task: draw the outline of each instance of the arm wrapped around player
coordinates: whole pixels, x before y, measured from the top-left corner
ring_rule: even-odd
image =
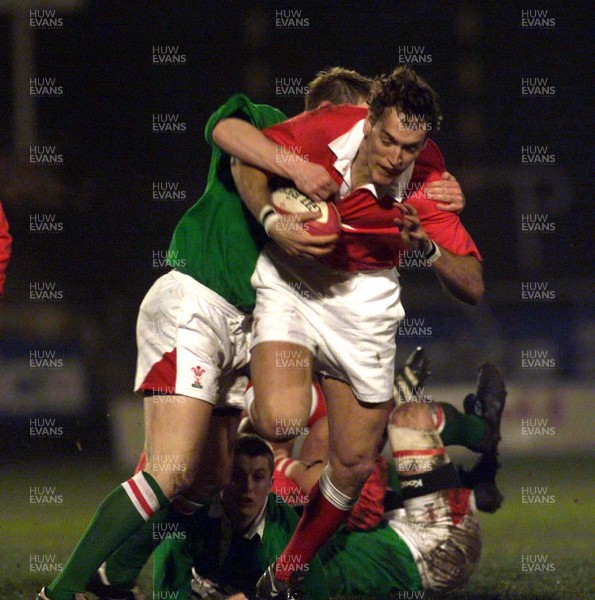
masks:
[[[400,238],[407,247],[422,251],[425,257],[430,263],[444,288],[454,297],[469,304],[477,304],[483,295],[484,287],[481,263],[474,256],[454,254],[438,244],[429,237],[421,223],[416,209],[408,202],[394,204],[402,211],[402,219],[396,219],[395,223],[400,227]]]

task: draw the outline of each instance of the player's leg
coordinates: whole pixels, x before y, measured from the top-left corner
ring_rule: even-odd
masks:
[[[308,503],[310,490],[317,483],[328,460],[328,418],[324,416],[316,421],[312,426],[308,425],[308,432],[301,446],[299,458],[294,458],[288,455],[283,455],[275,459],[274,482],[272,491],[283,498],[285,502],[291,505],[303,505]]]
[[[250,371],[256,398],[249,411],[253,424],[260,435],[271,441],[283,441],[296,436],[305,428],[310,410],[313,363],[313,358],[316,347],[316,332],[311,321],[311,310],[306,301],[310,298],[311,293],[306,283],[286,268],[286,255],[280,263],[273,261],[274,248],[267,247],[260,255],[251,282],[256,291],[256,302],[252,332]]]
[[[183,493],[175,497],[165,511],[161,521],[145,524],[124,544],[113,554],[103,566],[103,571],[94,580],[100,590],[106,583],[129,590],[154,547],[163,539],[171,535],[190,535],[194,514],[204,500],[210,498],[228,482],[233,460],[233,445],[237,434],[247,381],[244,365],[247,355],[241,351],[248,342],[241,337],[235,341],[238,353],[236,365],[240,367],[222,375],[219,379],[217,405],[214,409],[203,450],[200,455],[192,486]],[[95,591],[91,586],[89,591]]]
[[[429,373],[428,368],[429,362],[422,347],[417,347],[395,376],[395,397],[402,403],[408,404],[418,402],[427,404],[432,412],[434,423],[444,445],[462,445],[474,451],[481,452],[482,456],[471,471],[459,470],[459,474],[464,485],[474,490],[477,506],[481,511],[493,513],[502,505],[503,497],[496,484],[495,478],[500,465],[497,456],[500,437],[500,423],[505,403],[506,391],[501,373],[494,365],[486,364],[480,368],[476,392],[467,396],[464,402],[465,414],[451,404],[444,402],[433,402],[424,393],[424,383]]]
[[[182,493],[191,485],[197,470],[209,425],[213,405],[217,397],[220,372],[218,361],[227,337],[228,313],[234,309],[222,304],[216,295],[188,277],[171,271],[155,283],[142,303],[137,324],[138,362],[136,388],[156,393],[145,400],[145,450],[147,457],[146,468],[114,490],[105,500],[62,571],[48,587],[47,594],[51,600],[69,600],[74,593],[82,591],[99,566],[144,523],[153,518],[163,519],[163,514],[153,517],[176,495]]]
[[[46,593],[51,600],[70,600],[75,593],[83,590],[100,565],[138,529],[158,512],[157,521],[163,518],[162,509],[175,494],[183,492],[190,484],[197,469],[200,452],[206,438],[212,408],[211,404],[192,398],[177,396],[167,398],[161,396],[146,399],[146,435],[147,467],[114,490],[104,501],[61,572],[48,587]],[[163,402],[154,403],[158,399]]]
[[[294,458],[288,453],[277,458],[276,451],[275,472],[275,479],[279,484],[275,493],[279,494],[292,504],[305,504],[308,500],[307,494],[318,480],[328,460],[329,435],[328,428],[328,419],[326,415],[326,405],[323,391],[317,380],[312,387],[312,402],[309,419],[307,425],[307,433],[304,437],[300,450],[298,458]],[[287,495],[286,490],[292,493]]]
[[[321,546],[346,519],[357,498],[359,491],[374,468],[374,462],[386,423],[389,403],[366,404],[357,402],[351,389],[346,383],[332,379],[325,379],[323,385],[327,398],[327,409],[329,420],[329,464],[322,473],[320,480],[310,492],[310,500],[288,545],[277,561],[274,577],[277,581],[288,582],[294,572],[302,572]]]
[[[422,347],[418,347],[410,355],[395,376],[395,398],[403,403],[418,402],[427,402],[431,405],[435,424],[445,446],[454,445],[461,445],[478,452],[487,453],[496,451],[500,436],[500,424],[506,393],[501,373],[494,365],[486,364],[480,368],[476,393],[468,395],[464,403],[464,414],[450,403],[442,402],[432,403],[425,393],[424,385],[429,373],[429,361]]]
[[[239,421],[239,410],[231,409],[231,414],[221,414],[221,409],[215,409],[207,435],[207,440],[192,486],[182,495],[175,498],[163,512],[163,520],[154,521],[143,526],[110,556],[103,567],[99,583],[126,590],[131,590],[142,568],[157,545],[168,539],[185,539],[190,536],[193,520],[192,516],[204,500],[211,497],[228,482],[233,457],[232,449]],[[89,586],[88,590],[97,593],[99,586]]]
[[[494,365],[485,364],[480,368],[476,393],[467,396],[464,402],[465,411],[469,418],[480,419],[485,425],[485,431],[484,435],[474,449],[482,453],[479,460],[469,472],[459,468],[459,473],[463,485],[474,490],[477,507],[484,512],[494,513],[501,505],[504,498],[496,484],[496,474],[500,467],[498,456],[498,448],[501,437],[500,432],[500,422],[505,405],[506,393],[505,385],[501,373]]]
[[[391,414],[389,421],[389,435],[401,486],[405,516],[395,513],[389,524],[407,543],[417,564],[424,588],[442,591],[461,585],[467,580],[479,559],[481,544],[480,530],[476,519],[472,491],[462,487],[456,470],[450,461],[435,427],[429,407],[425,404],[412,404],[399,406]]]
[[[465,413],[471,417],[475,416],[485,422],[485,435],[472,449],[487,454],[496,454],[501,437],[500,432],[501,417],[505,406],[506,392],[504,381],[501,372],[494,365],[487,363],[480,367],[476,392],[467,396],[464,402]]]
[[[250,410],[251,421],[259,434],[272,441],[283,441],[294,437],[304,430],[307,424],[311,403],[312,370],[313,356],[309,349],[298,344],[286,342],[266,341],[253,346],[250,362],[250,368],[255,398]]]

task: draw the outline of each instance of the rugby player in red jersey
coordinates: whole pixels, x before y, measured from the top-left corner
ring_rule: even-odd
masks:
[[[182,392],[167,377],[177,377],[175,368],[164,372],[158,370],[176,349],[166,351],[159,346],[154,348],[146,343],[145,334],[154,330],[157,321],[163,329],[175,327],[175,319],[150,313],[154,305],[159,312],[162,305],[159,294],[153,294],[151,307],[145,305],[147,327],[138,345],[144,359],[140,371],[141,389],[157,394],[157,398],[148,397],[146,403],[149,407],[148,447],[153,455],[171,457],[188,467],[177,477],[172,477],[167,469],[150,470],[146,466],[156,464],[152,459],[144,466],[143,471],[117,489],[105,502],[64,571],[45,592],[40,593],[39,598],[70,598],[87,583],[93,572],[111,551],[147,521],[144,530],[151,526],[153,513],[159,513],[162,519],[161,508],[172,498],[188,492],[193,479],[198,475],[199,487],[203,487],[219,474],[220,479],[224,471],[215,469],[210,458],[207,473],[198,471],[198,454],[204,453],[205,437],[215,432],[215,427],[209,424],[209,411],[213,410],[210,399],[197,394],[206,394],[207,387],[202,379],[198,382],[190,380]],[[303,190],[314,195],[326,185],[326,193],[336,186],[326,172],[315,169],[316,165],[306,162],[302,166],[305,175]],[[344,85],[339,87],[336,101],[349,89],[354,80],[344,79]],[[358,86],[346,100],[353,101],[361,98],[361,81]],[[184,278],[190,287],[197,287],[189,279],[189,274],[172,274],[165,277]],[[252,116],[257,107],[246,102],[245,112]],[[181,232],[176,241],[183,238],[190,244],[196,239]],[[110,519],[108,506],[121,516],[118,520]],[[190,216],[186,220],[186,234],[192,230],[193,222]],[[161,341],[167,342],[176,334],[173,328]],[[443,194],[441,199],[457,201],[457,192],[453,196]],[[244,278],[248,279],[251,269],[247,259]],[[197,507],[192,498],[186,497],[186,506]],[[200,208],[210,204],[215,211],[216,205],[203,199]],[[214,184],[209,187],[209,193],[221,192]],[[212,308],[214,304],[210,292],[206,301]],[[214,154],[214,160],[223,164],[222,156]],[[243,289],[243,278],[234,287]],[[223,110],[214,115],[221,119],[225,114]],[[192,352],[200,352],[206,349],[193,347]],[[210,377],[208,389],[216,386]],[[187,257],[186,248],[179,256]],[[159,401],[165,390],[166,400]],[[237,305],[237,298],[227,300]],[[221,297],[225,293],[214,287]],[[203,281],[206,287],[211,287],[209,282]],[[199,323],[199,328],[204,329],[204,323]],[[224,428],[226,432],[232,432],[231,428]],[[155,349],[160,351],[152,358]],[[221,454],[221,463],[226,458]],[[245,305],[238,305],[244,311]],[[236,355],[229,360],[235,361]]]
[[[99,565],[124,541],[138,529],[150,531],[154,518],[165,518],[163,508],[172,497],[185,501],[185,508],[197,508],[192,497],[179,497],[189,492],[194,479],[203,490],[210,484],[219,484],[227,469],[214,467],[214,458],[225,464],[225,442],[220,444],[217,457],[209,456],[206,472],[199,469],[207,438],[233,437],[235,429],[222,424],[226,417],[211,419],[214,403],[225,404],[228,382],[223,382],[219,391],[219,371],[246,361],[245,351],[241,356],[239,349],[248,345],[234,342],[235,352],[230,351],[225,365],[208,363],[213,373],[204,375],[205,366],[182,372],[182,350],[185,357],[211,352],[211,342],[201,343],[204,338],[226,347],[232,343],[204,319],[197,319],[190,307],[193,328],[192,339],[187,337],[188,329],[184,324],[184,345],[168,345],[177,335],[179,318],[163,314],[164,303],[170,296],[178,310],[176,298],[183,281],[188,297],[196,297],[197,281],[204,297],[201,306],[218,313],[222,304],[227,307],[221,319],[224,326],[231,324],[243,341],[244,331],[239,331],[236,322],[248,318],[250,294],[249,278],[252,268],[248,252],[240,253],[241,260],[234,265],[238,273],[231,283],[211,260],[213,251],[223,257],[231,255],[226,251],[217,252],[196,233],[196,220],[210,221],[204,212],[219,213],[221,222],[230,212],[219,209],[231,201],[216,178],[225,167],[226,156],[214,150],[212,160],[217,166],[204,197],[194,205],[180,223],[172,244],[188,268],[200,271],[205,265],[197,265],[190,257],[201,255],[206,258],[207,279],[190,273],[175,271],[164,276],[170,287],[158,293],[155,288],[150,299],[143,304],[143,328],[139,327],[139,369],[136,386],[147,393],[147,447],[151,456],[165,457],[186,466],[183,472],[149,460],[133,478],[117,488],[105,501],[60,576],[38,596],[43,599],[69,599],[85,587]],[[208,127],[209,134],[219,119],[239,113],[261,125],[281,120],[272,108],[252,104],[244,97],[236,96],[213,116]],[[303,178],[305,192],[315,195],[321,189],[333,192],[336,185],[323,169],[309,162],[300,164],[295,179]],[[340,73],[333,101],[358,101],[367,95],[367,80],[357,74]],[[238,241],[237,229],[227,228],[226,235],[214,234],[218,243],[233,243],[237,255]],[[243,227],[242,250],[255,245],[247,238],[254,228]],[[184,375],[184,385],[178,385],[178,375]],[[234,214],[240,219],[245,218],[239,208]]]
[[[369,110],[352,106],[324,107],[265,130],[265,135],[278,145],[296,150],[313,162],[323,165],[341,189],[336,204],[342,219],[342,234],[334,249],[317,261],[307,260],[305,251],[269,245],[259,258],[252,282],[257,292],[252,348],[251,370],[257,398],[253,415],[259,432],[272,440],[283,436],[279,424],[306,420],[313,367],[323,372],[323,386],[328,402],[330,437],[329,462],[295,533],[285,552],[262,578],[258,593],[264,598],[286,596],[299,587],[299,580],[309,560],[348,515],[365,480],[372,471],[379,442],[386,424],[393,383],[396,329],[404,315],[396,266],[401,253],[408,248],[421,249],[445,288],[459,299],[474,304],[484,295],[479,251],[455,214],[441,211],[424,196],[423,186],[442,175],[445,166],[438,149],[427,137],[438,125],[440,117],[435,92],[411,70],[401,68],[374,83]],[[267,176],[262,171],[240,164],[233,170],[237,186],[252,213],[267,221],[269,234],[275,239],[275,230],[288,228],[279,215],[271,215]],[[279,368],[279,357],[292,356],[292,368]]]

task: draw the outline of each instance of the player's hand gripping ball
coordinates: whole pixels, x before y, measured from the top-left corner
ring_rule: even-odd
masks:
[[[309,234],[314,236],[333,235],[339,234],[341,230],[341,223],[338,211],[332,202],[320,201],[315,201],[302,194],[298,189],[290,187],[283,187],[272,192],[272,203],[277,213],[283,215],[311,212],[316,213],[319,209],[320,215],[318,218],[307,221],[303,223],[303,229]]]

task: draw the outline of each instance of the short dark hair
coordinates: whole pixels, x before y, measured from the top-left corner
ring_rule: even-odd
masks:
[[[334,67],[318,72],[315,78],[308,84],[309,90],[305,100],[305,110],[312,110],[318,107],[322,101],[327,101],[333,104],[359,104],[362,99],[367,100],[369,95],[373,80],[362,75],[353,70],[346,69],[342,67]]]
[[[272,476],[274,469],[274,454],[271,446],[263,439],[257,435],[253,434],[242,434],[237,437],[234,446],[234,456],[239,454],[251,457],[256,457],[263,456],[267,458]]]
[[[411,69],[406,67],[398,67],[389,76],[383,75],[374,81],[370,95],[369,106],[370,121],[374,123],[380,119],[387,108],[395,108],[409,122],[422,124],[428,132],[439,129],[442,118],[438,102],[438,96],[428,83]]]

